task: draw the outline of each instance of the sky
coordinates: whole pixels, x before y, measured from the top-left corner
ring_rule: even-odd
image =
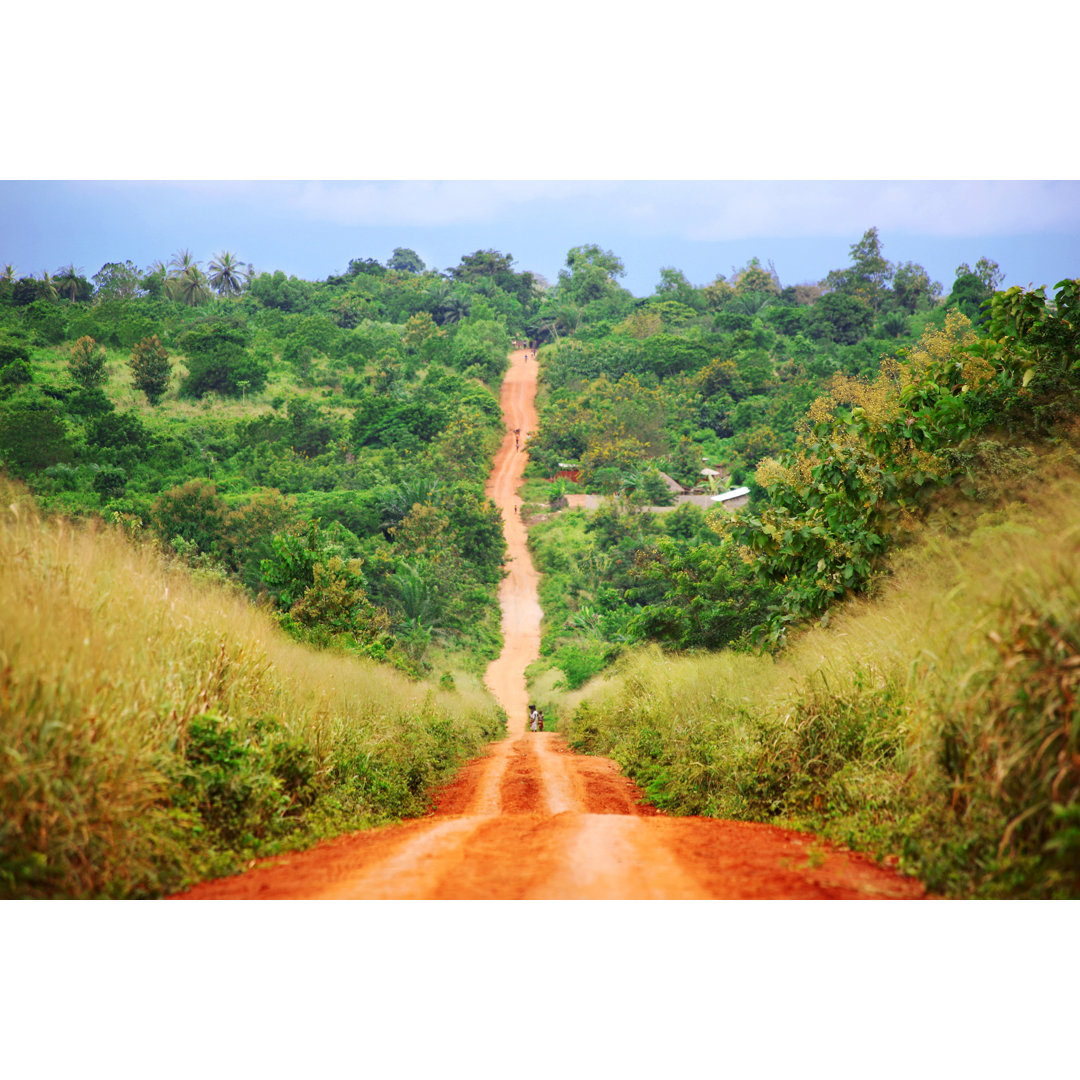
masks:
[[[207,181],[7,180],[0,182],[0,265],[13,264],[20,275],[53,272],[71,262],[90,278],[105,262],[130,260],[142,269],[185,248],[205,264],[226,249],[261,272],[279,270],[311,281],[344,271],[351,258],[389,259],[396,246],[415,250],[428,266],[446,270],[474,250],[491,248],[513,256],[516,269],[533,271],[554,283],[571,247],[594,243],[620,257],[627,271],[621,283],[638,297],[652,294],[662,267],[676,266],[697,286],[757,259],[773,263],[783,285],[815,281],[850,262],[850,248],[868,228],[877,227],[884,256],[894,263],[917,261],[949,292],[958,265],[986,257],[1000,264],[1007,285],[1048,285],[1080,274],[1080,181],[800,181],[796,180],[648,181],[612,180],[510,180],[490,181]]]

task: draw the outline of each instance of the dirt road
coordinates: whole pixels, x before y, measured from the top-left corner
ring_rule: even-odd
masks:
[[[198,885],[183,898],[456,899],[608,899],[919,898],[923,887],[862,856],[833,850],[817,838],[761,825],[697,818],[670,818],[640,804],[640,793],[609,760],[571,754],[558,734],[527,732],[525,668],[538,655],[541,612],[517,492],[526,460],[525,439],[535,428],[536,362],[517,351],[503,385],[501,399],[507,431],[486,490],[503,512],[511,562],[500,591],[505,648],[484,679],[510,716],[508,737],[490,747],[486,756],[468,764],[454,783],[440,793],[433,813],[424,819],[338,838],[306,851],[269,860],[242,875]],[[514,429],[520,429],[522,449],[516,451]]]

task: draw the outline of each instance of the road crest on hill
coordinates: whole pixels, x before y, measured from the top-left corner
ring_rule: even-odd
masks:
[[[516,350],[500,392],[506,430],[486,490],[502,513],[508,546],[508,572],[499,589],[504,647],[485,675],[485,683],[508,714],[508,733],[439,793],[432,813],[422,819],[334,838],[305,851],[265,860],[245,874],[200,884],[177,899],[806,899],[921,898],[923,887],[862,855],[834,849],[818,837],[760,824],[663,815],[642,802],[640,790],[610,760],[571,753],[559,734],[528,732],[525,669],[539,654],[541,612],[518,491],[527,459],[527,437],[536,430],[535,396],[538,369],[534,352]],[[515,447],[515,430],[520,432],[521,450]]]

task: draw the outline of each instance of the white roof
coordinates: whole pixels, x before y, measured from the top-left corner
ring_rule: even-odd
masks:
[[[711,496],[712,501],[720,502],[724,502],[741,496],[748,495],[751,490],[747,487],[738,487],[723,493]]]

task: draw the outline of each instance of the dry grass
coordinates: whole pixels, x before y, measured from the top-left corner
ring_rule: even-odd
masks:
[[[478,684],[447,692],[410,681],[391,668],[302,647],[281,634],[269,613],[255,608],[238,591],[200,581],[148,545],[136,546],[115,530],[43,519],[19,487],[0,479],[0,892],[10,895],[84,895],[153,892],[199,870],[191,851],[221,847],[175,796],[193,721],[210,717],[248,749],[259,748],[259,724],[272,726],[274,747],[299,746],[313,773],[304,799],[326,798],[339,807],[373,816],[401,810],[401,797],[381,806],[370,785],[346,799],[340,785],[358,782],[348,762],[365,761],[391,789],[391,766],[407,769],[409,792],[419,798],[416,779],[434,780],[433,769],[402,757],[413,750],[445,759],[481,744],[497,727],[496,706]],[[267,779],[277,794],[274,828],[244,836],[243,849],[291,831],[281,824],[299,817],[297,800],[285,797],[283,773]]]
[[[808,825],[855,846],[900,855],[906,867],[950,895],[1080,896],[1080,543],[1080,480],[1065,455],[1045,458],[1038,482],[1012,483],[988,504],[951,499],[914,544],[897,554],[892,575],[878,583],[875,596],[833,610],[828,628],[808,629],[777,659],[727,653],[677,658],[651,648],[627,658],[617,678],[584,687],[564,728],[577,746],[613,755],[644,784],[655,802],[675,812],[717,814]]]

